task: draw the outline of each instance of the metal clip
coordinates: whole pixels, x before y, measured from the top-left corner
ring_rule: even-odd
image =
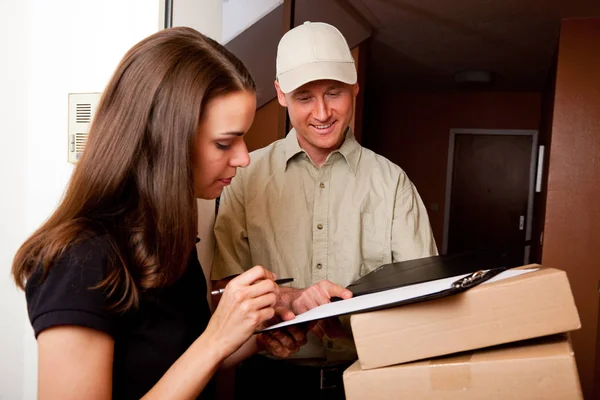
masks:
[[[471,285],[476,281],[479,280],[485,276],[489,271],[490,270],[480,270],[475,272],[470,275],[465,277],[458,280],[452,284],[453,287],[458,289],[467,287]]]

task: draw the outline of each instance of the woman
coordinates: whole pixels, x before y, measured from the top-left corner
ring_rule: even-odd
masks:
[[[97,110],[84,154],[76,168],[66,193],[55,213],[20,247],[13,264],[13,274],[18,285],[26,290],[29,316],[38,342],[39,372],[39,398],[81,399],[136,398],[194,398],[201,394],[212,396],[211,377],[219,367],[230,366],[260,349],[286,356],[305,340],[298,331],[297,341],[252,335],[258,327],[273,317],[277,290],[273,274],[257,266],[229,282],[212,318],[206,298],[206,284],[195,251],[197,224],[196,198],[215,199],[235,176],[236,168],[248,166],[249,156],[242,136],[252,124],[256,105],[255,84],[243,64],[219,44],[189,28],[172,28],[152,35],[134,46],[124,57],[107,86]]]

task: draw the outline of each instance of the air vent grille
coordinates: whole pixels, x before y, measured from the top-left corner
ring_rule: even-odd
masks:
[[[89,133],[97,106],[101,97],[101,93],[70,93],[69,98],[68,150],[68,161],[71,163],[77,163],[84,153],[87,143]]]
[[[80,103],[76,105],[76,122],[79,123],[91,123],[91,119],[92,105],[88,103],[87,104],[83,103]]]

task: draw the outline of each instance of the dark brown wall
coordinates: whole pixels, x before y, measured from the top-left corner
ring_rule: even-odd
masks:
[[[541,189],[541,193],[535,193],[534,204],[534,213],[532,237],[533,241],[532,262],[541,263],[543,250],[543,233],[545,222],[547,194],[547,180],[549,168],[549,155],[551,151],[551,140],[553,119],[556,73],[557,53],[555,59],[546,81],[542,95],[542,105],[540,126],[538,140],[538,144],[545,147],[543,162]]]
[[[546,219],[542,262],[545,266],[566,269],[571,284],[582,322],[582,329],[572,334],[574,348],[585,397],[592,398],[598,321],[598,286],[600,278],[600,53],[600,18],[563,20],[559,47],[548,183],[548,191],[546,207]]]
[[[538,129],[540,123],[541,93],[416,92],[404,92],[382,97],[375,97],[371,94],[367,94],[363,140],[366,146],[401,166],[415,184],[428,209],[433,230],[438,246],[441,251],[443,236],[445,192],[450,128],[496,129]]]
[[[276,97],[257,110],[255,116],[253,123],[250,129],[244,137],[246,143],[249,151],[252,151],[264,147],[278,139],[278,115],[280,107]]]
[[[353,117],[350,123],[350,126],[354,133],[355,137],[360,144],[362,141],[362,136],[364,109],[365,80],[366,66],[366,60],[367,42],[363,42],[351,50],[357,69],[357,76],[359,87],[359,92],[356,99]]]
[[[257,86],[257,105],[259,108],[276,96],[276,92],[273,85],[276,73],[276,60],[277,46],[282,36],[283,13],[284,9],[282,5],[274,9],[229,42],[224,46],[243,61],[253,76]]]

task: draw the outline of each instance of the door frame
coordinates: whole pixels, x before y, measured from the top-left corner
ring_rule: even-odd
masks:
[[[448,159],[446,181],[446,188],[444,210],[444,224],[442,254],[447,254],[450,214],[450,205],[451,199],[453,170],[455,146],[456,135],[462,134],[487,135],[532,136],[532,142],[528,199],[525,240],[531,240],[533,220],[533,211],[534,195],[537,166],[538,134],[538,130],[515,130],[493,129],[466,129],[452,128],[450,132],[448,154]],[[529,244],[525,249],[524,263],[528,265],[530,256],[531,247]]]

